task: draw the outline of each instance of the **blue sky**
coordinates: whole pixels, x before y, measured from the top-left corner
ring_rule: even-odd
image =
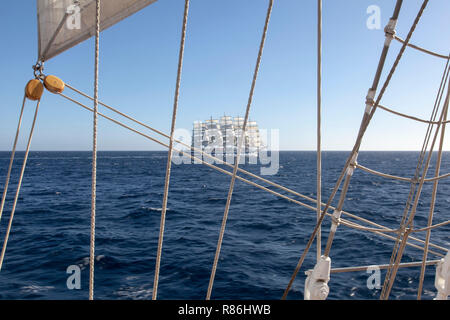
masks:
[[[268,0],[191,0],[177,127],[191,129],[193,121],[224,115],[244,115]],[[169,131],[175,85],[179,43],[184,0],[160,0],[101,34],[100,95],[101,100],[165,132]],[[280,129],[280,147],[284,150],[314,150],[316,143],[316,0],[275,0],[264,53],[250,118],[256,120],[262,129]],[[323,0],[323,149],[328,150],[348,150],[352,148],[364,109],[365,97],[374,75],[384,40],[383,29],[392,13],[395,0]],[[32,76],[32,67],[37,57],[36,2],[20,0],[3,4],[0,22],[3,46],[0,55],[2,63],[0,118],[0,150],[11,150],[24,86]],[[445,64],[444,60],[408,49],[381,104],[424,118],[429,117]],[[47,92],[43,97],[32,150],[90,150],[92,143],[92,114]],[[399,118],[379,110],[369,128],[362,146],[362,150],[419,150],[427,126]],[[93,93],[93,74],[94,44],[92,38],[47,62],[45,73],[56,75],[72,85],[88,93]],[[444,54],[450,51],[450,0],[432,0],[429,4],[412,40],[416,44]],[[161,150],[157,145],[101,119],[99,125],[99,149],[104,150]],[[405,0],[397,29],[398,36],[405,38],[422,1]],[[367,9],[371,4],[381,7],[381,30],[370,30],[366,27]],[[33,104],[28,102],[19,148],[24,149],[28,129],[32,119]],[[393,42],[382,79],[382,83],[400,48],[400,44]],[[450,150],[448,141],[444,149]]]

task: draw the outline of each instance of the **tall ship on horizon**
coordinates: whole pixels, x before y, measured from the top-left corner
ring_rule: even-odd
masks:
[[[196,121],[193,123],[192,142],[192,147],[199,149],[207,153],[216,155],[235,155],[238,149],[238,145],[243,133],[244,117],[233,117],[225,115],[218,120],[211,118],[204,121]],[[249,121],[246,128],[241,153],[250,156],[258,156],[260,150],[266,149],[261,140],[259,128],[256,121]]]

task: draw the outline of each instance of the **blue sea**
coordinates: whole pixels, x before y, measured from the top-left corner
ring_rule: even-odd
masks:
[[[90,216],[91,152],[31,152],[26,171],[3,267],[0,273],[0,299],[88,299]],[[95,283],[95,299],[151,299],[167,156],[167,152],[100,152],[98,164]],[[237,180],[233,197],[212,295],[212,299],[280,299],[315,224],[316,213]],[[205,298],[230,180],[229,176],[199,164],[173,165],[172,171],[158,295],[158,299],[201,299]],[[354,175],[344,207],[347,211],[391,228],[398,228],[409,191],[409,183],[382,178],[357,170]],[[357,231],[340,225],[331,251],[332,267],[362,266],[389,263],[394,241],[368,232]],[[316,154],[312,152],[286,152],[280,153],[278,174],[264,177],[313,198],[316,191]],[[398,176],[411,177],[416,169],[418,152],[361,152],[358,161],[364,166]],[[331,275],[329,299],[378,299],[381,290],[367,288],[369,273],[362,271]],[[326,203],[349,152],[323,152],[323,199]],[[416,299],[420,268],[401,268],[392,291],[391,299]],[[450,181],[444,180],[439,183],[434,223],[449,220],[450,204]],[[8,221],[17,180],[24,154],[18,153],[0,229],[0,238],[2,242]],[[303,299],[304,271],[314,266],[316,248],[314,244],[288,298]],[[428,183],[424,188],[415,222],[416,227],[426,227],[432,184]],[[81,288],[69,290],[66,283],[69,276],[66,269],[73,264],[81,268]],[[435,266],[429,266],[426,272],[423,299],[432,299],[435,294],[434,282]],[[431,242],[450,248],[449,225],[432,232]],[[9,152],[0,152],[0,192],[3,188],[10,156]],[[407,246],[402,262],[421,261],[422,252]],[[443,155],[442,173],[450,172],[450,153]],[[326,217],[323,227],[323,245],[328,235],[331,220]],[[259,175],[261,165],[247,165],[242,167]],[[429,260],[440,258],[430,253]],[[386,273],[381,270],[381,285]],[[434,162],[428,174],[434,174]],[[424,239],[424,233],[414,235]]]

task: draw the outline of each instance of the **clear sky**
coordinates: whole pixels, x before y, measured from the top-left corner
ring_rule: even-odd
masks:
[[[226,114],[235,116],[244,114],[266,12],[268,0],[191,0],[177,126],[191,130],[193,121]],[[101,34],[100,95],[101,100],[165,132],[169,132],[173,101],[184,0],[160,0],[107,30]],[[280,129],[280,148],[286,150],[314,150],[316,143],[316,0],[275,0],[250,119],[257,121],[262,129]],[[374,75],[384,40],[383,29],[392,13],[396,0],[323,0],[323,149],[328,150],[348,150],[352,148],[364,109],[365,97]],[[32,67],[37,57],[37,36],[36,5],[34,0],[5,1],[0,12],[0,28],[2,35],[0,93],[0,150],[11,150],[25,83],[32,77]],[[429,56],[408,48],[382,103],[396,110],[429,119],[446,60]],[[90,150],[92,145],[92,114],[47,92],[43,97],[32,150]],[[379,110],[369,128],[362,146],[363,150],[419,150],[427,125],[400,118]],[[46,62],[46,74],[53,74],[85,92],[93,93],[94,42],[90,39]],[[450,52],[450,0],[431,0],[411,42],[443,54]],[[104,120],[99,121],[99,149],[104,150],[161,150],[157,145]],[[405,0],[397,29],[398,36],[405,38],[421,4],[422,0]],[[371,4],[381,7],[381,30],[369,30],[365,24],[369,16],[366,11]],[[33,103],[28,102],[19,149],[24,149],[28,127],[31,123]],[[393,42],[382,79],[383,83],[401,44]],[[450,150],[448,141],[445,149]]]

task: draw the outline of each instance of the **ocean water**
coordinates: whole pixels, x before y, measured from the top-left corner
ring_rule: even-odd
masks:
[[[90,217],[91,157],[90,152],[31,152],[0,278],[0,299],[88,299]],[[151,299],[167,154],[163,152],[100,152],[98,166],[95,284],[95,299]],[[212,299],[280,299],[315,224],[316,213],[237,180],[213,290]],[[206,292],[229,185],[230,177],[199,164],[173,165],[169,198],[158,295],[160,299],[205,299]],[[357,170],[353,177],[344,210],[392,228],[398,227],[409,190],[409,183],[385,179]],[[333,268],[388,263],[393,247],[393,241],[368,232],[357,231],[341,225],[334,240],[331,255]],[[277,174],[266,178],[309,196],[315,196],[316,156],[314,152],[280,152],[280,170]],[[412,177],[418,158],[418,152],[361,152],[358,162],[365,166],[399,176]],[[363,271],[331,275],[329,299],[378,299],[381,290],[367,288],[368,273]],[[348,152],[325,152],[323,156],[323,200],[327,199],[347,157]],[[401,268],[392,291],[391,299],[415,299],[420,268]],[[447,221],[450,209],[450,181],[444,180],[439,183],[434,223]],[[18,153],[12,181],[0,227],[0,237],[2,242],[24,153]],[[315,244],[301,270],[288,299],[303,299],[304,271],[314,266]],[[432,186],[429,182],[424,188],[415,223],[416,228],[426,226]],[[81,267],[81,289],[68,290],[66,283],[68,276],[66,270],[71,264]],[[426,272],[423,299],[431,299],[435,296],[434,282],[435,266],[429,266]],[[448,248],[450,228],[447,226],[432,232],[432,242]],[[0,152],[0,192],[3,187],[9,161],[9,152]],[[421,261],[421,250],[407,247],[402,262]],[[442,173],[450,172],[450,154],[443,155]],[[323,227],[323,244],[328,236],[330,219],[326,217]],[[259,174],[261,165],[244,165],[245,169]],[[429,253],[429,260],[439,258]],[[381,284],[386,273],[381,270]],[[425,234],[414,234],[423,239]],[[431,165],[430,174],[435,171]]]

